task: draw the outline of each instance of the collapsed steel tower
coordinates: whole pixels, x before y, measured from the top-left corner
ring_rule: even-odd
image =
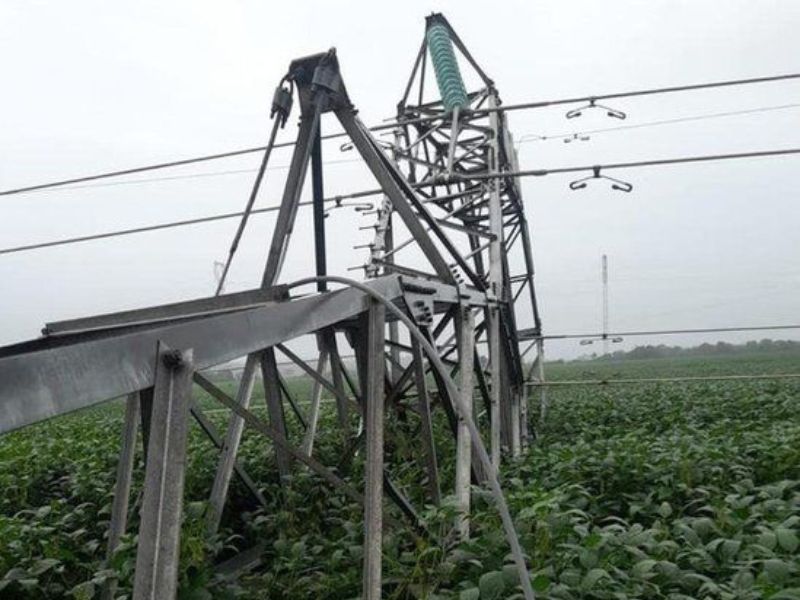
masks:
[[[265,500],[236,458],[245,425],[272,439],[278,471],[282,476],[303,465],[364,507],[364,598],[381,597],[381,545],[384,492],[408,519],[417,520],[416,512],[384,466],[384,407],[413,409],[420,420],[420,451],[430,503],[439,503],[443,494],[430,412],[443,410],[456,441],[455,493],[460,512],[455,527],[461,536],[469,536],[470,481],[491,489],[517,565],[524,595],[533,598],[526,566],[496,475],[503,453],[518,454],[530,440],[517,321],[524,319],[537,337],[541,329],[533,283],[531,245],[518,182],[502,173],[516,170],[517,159],[497,91],[442,15],[428,17],[425,35],[387,144],[362,124],[345,87],[335,50],[293,60],[272,101],[274,125],[258,178],[230,252],[226,272],[246,224],[279,127],[287,121],[295,94],[299,101],[300,125],[260,288],[156,307],[47,324],[41,339],[0,348],[0,434],[113,398],[128,395],[109,537],[109,553],[113,552],[126,528],[137,432],[141,428],[146,464],[133,599],[175,597],[188,427],[192,416],[220,450],[209,505],[208,530],[217,530],[233,476],[239,477],[258,503]],[[320,119],[330,113],[337,119],[380,186],[383,200],[375,211],[374,237],[369,243],[363,284],[327,273]],[[309,164],[312,172],[316,269],[315,276],[290,284],[280,280]],[[301,419],[306,431],[299,445],[288,439],[283,404],[293,400],[277,366],[280,352],[314,379],[310,408]],[[350,450],[365,446],[365,479],[362,493],[312,456],[314,441],[320,435],[337,435]],[[246,355],[243,375],[235,397],[228,396],[201,371]],[[194,383],[232,411],[226,433],[217,432],[191,395]],[[317,430],[323,388],[335,397],[339,431]],[[320,354],[313,367],[284,345],[304,336],[314,336]],[[258,418],[249,408],[257,372],[262,374],[269,419]],[[480,89],[467,94],[454,49],[458,50],[482,83]],[[439,99],[424,102],[428,61],[438,81]],[[342,343],[351,346],[356,357],[354,374],[339,351]],[[296,288],[316,283],[317,294],[298,293]],[[476,420],[475,389],[486,415]],[[363,426],[355,430],[351,413],[356,411]],[[345,288],[329,291],[329,283],[344,284]],[[477,350],[487,344],[488,362]]]
[[[436,223],[428,227],[445,233],[448,265],[457,283],[467,283],[486,294],[489,303],[477,313],[482,317],[475,327],[475,344],[487,343],[489,359],[486,382],[483,369],[477,369],[480,393],[489,413],[491,426],[490,441],[493,464],[499,465],[501,445],[517,455],[530,439],[526,403],[522,401],[525,380],[517,330],[518,315],[527,325],[525,339],[537,339],[542,330],[534,285],[532,247],[518,179],[501,174],[518,171],[517,155],[497,90],[442,14],[433,14],[426,19],[426,31],[397,112],[397,120],[391,152]],[[399,265],[400,253],[412,242],[408,239],[397,243],[391,230],[392,203],[387,197],[381,209],[366,274],[399,272],[416,273]],[[454,48],[460,52],[481,87],[468,94]],[[426,102],[426,83],[430,89],[429,60],[437,82],[437,99]],[[533,372],[543,379],[543,345],[538,342]]]

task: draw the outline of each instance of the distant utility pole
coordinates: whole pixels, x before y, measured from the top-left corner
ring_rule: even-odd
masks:
[[[608,356],[610,342],[608,338],[609,316],[608,278],[608,266],[607,255],[603,254],[602,257],[602,284],[603,288],[602,307],[602,321],[603,343],[603,354]]]

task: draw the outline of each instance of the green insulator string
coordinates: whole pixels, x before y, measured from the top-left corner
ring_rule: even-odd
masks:
[[[429,26],[426,33],[427,43],[444,107],[449,113],[457,107],[464,110],[468,105],[468,98],[447,27],[440,23],[434,23]]]

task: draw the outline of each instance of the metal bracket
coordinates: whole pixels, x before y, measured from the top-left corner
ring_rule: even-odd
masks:
[[[601,174],[601,166],[592,166],[593,175],[573,181],[569,185],[570,189],[574,191],[575,190],[586,188],[590,180],[597,179],[604,179],[610,181],[612,189],[628,193],[632,191],[633,187],[630,183]]]
[[[623,120],[627,117],[626,113],[597,103],[595,98],[590,98],[588,104],[578,108],[568,111],[565,115],[567,119],[570,119],[582,116],[583,112],[588,109],[598,108],[606,111],[607,116]]]

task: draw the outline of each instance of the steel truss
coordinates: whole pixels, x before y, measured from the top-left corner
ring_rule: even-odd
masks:
[[[501,175],[519,170],[517,154],[498,92],[493,82],[481,68],[443,15],[433,14],[427,18],[426,32],[433,26],[445,26],[454,45],[471,68],[482,87],[467,95],[469,106],[449,110],[441,98],[426,102],[426,83],[432,69],[428,65],[428,37],[424,37],[397,112],[397,126],[393,132],[392,155],[418,193],[433,218],[428,230],[447,233],[451,243],[448,265],[459,282],[465,281],[485,292],[490,301],[475,326],[476,343],[487,343],[489,352],[488,390],[490,394],[491,448],[494,465],[500,464],[501,446],[517,456],[530,440],[524,385],[525,379],[544,380],[543,364],[544,346],[540,339],[531,374],[524,374],[517,332],[517,317],[530,324],[529,334],[540,337],[542,329],[534,283],[532,246],[518,178]],[[392,230],[392,203],[388,197],[378,211],[375,236],[365,268],[367,276],[411,270],[402,265],[403,251],[413,245],[413,236],[397,241]],[[543,394],[542,408],[546,411],[546,402]]]
[[[438,185],[442,174],[500,173],[516,169],[516,159],[502,112],[472,116],[468,110],[446,116],[436,104],[400,105],[400,116],[441,115],[436,121],[415,126],[400,124],[389,152],[361,122],[343,84],[335,50],[294,60],[276,95],[278,118],[286,119],[293,89],[299,98],[300,125],[260,289],[186,302],[48,324],[41,339],[0,348],[0,434],[117,397],[128,396],[109,536],[109,554],[114,551],[126,526],[137,434],[141,429],[146,464],[133,599],[175,597],[187,430],[193,417],[220,450],[208,517],[209,532],[218,529],[233,475],[239,477],[258,503],[265,500],[236,458],[244,426],[270,438],[280,476],[307,467],[341,493],[365,507],[363,598],[381,598],[381,544],[383,528],[398,524],[393,514],[383,514],[384,491],[404,517],[421,529],[417,513],[384,464],[383,426],[386,410],[413,410],[421,421],[420,457],[430,501],[438,504],[443,493],[438,467],[441,462],[432,433],[432,410],[445,412],[456,442],[457,535],[469,536],[470,483],[486,485],[493,494],[519,573],[525,598],[533,598],[529,575],[497,477],[502,440],[511,452],[519,453],[527,440],[522,367],[516,325],[516,301],[527,288],[537,333],[540,326],[534,291],[530,242],[517,182],[511,178]],[[335,115],[384,193],[364,284],[330,276],[326,273],[320,122],[323,114]],[[322,388],[335,397],[339,436],[346,452],[365,446],[365,479],[362,492],[313,456],[314,437],[327,433],[317,429]],[[317,276],[292,284],[279,284],[309,163],[312,169]],[[278,352],[296,363],[314,380],[310,409],[304,414],[294,402],[276,366]],[[201,374],[204,369],[246,356],[243,377],[233,398]],[[195,384],[232,412],[225,434],[217,432],[191,397]],[[470,97],[471,107],[501,105],[497,93],[448,25],[453,40],[486,85]],[[316,366],[305,363],[284,344],[305,336],[315,337],[320,353]],[[263,375],[267,420],[249,410],[257,371]],[[284,405],[289,404],[306,432],[298,445],[287,434]],[[429,266],[401,266],[396,252],[413,244]],[[343,362],[339,344],[349,344],[356,356],[355,373]],[[510,253],[521,253],[524,270],[520,276],[509,275]],[[486,408],[491,431],[481,432],[474,412]],[[482,363],[475,345],[489,343],[489,365]],[[296,286],[317,283],[317,294],[297,294]],[[393,244],[393,228],[410,236],[406,244]],[[412,186],[421,181],[434,183],[423,193]],[[328,290],[329,281],[347,284],[344,289]],[[354,429],[352,413],[359,415],[363,430]],[[475,387],[484,403],[472,407]],[[423,44],[415,72],[426,54]]]

